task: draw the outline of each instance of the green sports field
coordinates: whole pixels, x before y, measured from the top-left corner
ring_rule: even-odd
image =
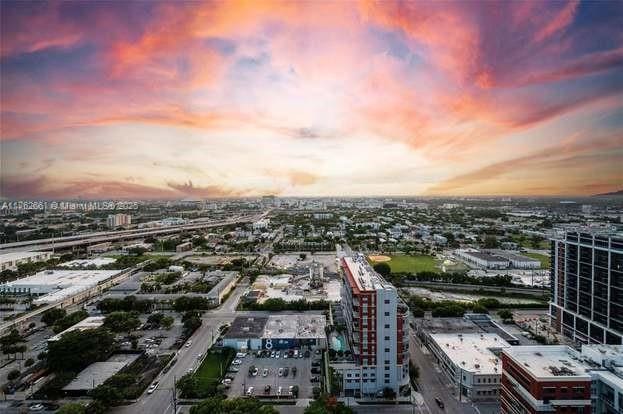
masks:
[[[434,257],[426,255],[409,256],[407,255],[398,255],[392,256],[390,261],[386,262],[394,273],[405,272],[416,273],[425,271],[436,272],[440,270],[437,266],[437,262]],[[372,264],[376,264],[376,262],[372,262]]]

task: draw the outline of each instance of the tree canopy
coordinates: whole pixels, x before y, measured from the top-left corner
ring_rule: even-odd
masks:
[[[70,371],[77,372],[94,362],[106,359],[113,349],[114,340],[110,332],[101,328],[85,331],[76,330],[65,334],[57,341],[50,342],[48,346],[47,361],[51,370],[56,371]]]
[[[271,406],[264,405],[256,399],[252,398],[238,398],[224,399],[223,397],[217,396],[205,400],[190,408],[190,414],[277,414],[278,412]]]

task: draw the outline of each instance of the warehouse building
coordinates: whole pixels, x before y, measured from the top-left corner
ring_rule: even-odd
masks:
[[[208,293],[207,298],[212,304],[217,306],[221,304],[224,299],[232,290],[235,286],[238,279],[238,273],[233,271],[224,271],[216,270],[218,271],[211,272],[206,275],[206,278],[216,278],[218,281]]]
[[[18,265],[29,263],[39,262],[44,261],[51,259],[52,255],[50,252],[12,252],[10,253],[5,253],[0,255],[0,271],[9,270],[16,270]]]
[[[325,348],[327,343],[325,330],[326,324],[325,316],[320,313],[282,313],[268,316],[252,316],[236,317],[223,339],[223,346],[241,350],[278,349],[300,348],[305,347],[310,349]]]

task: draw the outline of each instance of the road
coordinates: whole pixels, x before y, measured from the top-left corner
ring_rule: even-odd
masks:
[[[155,392],[149,396],[146,392],[134,404],[117,408],[112,411],[118,414],[133,414],[137,413],[150,414],[174,414],[173,397],[174,381],[188,373],[189,369],[197,369],[198,361],[198,355],[206,352],[216,339],[219,326],[234,319],[236,307],[241,296],[248,287],[248,280],[244,279],[235,289],[226,301],[218,308],[204,314],[202,326],[196,331],[190,339],[192,343],[190,347],[183,346],[176,355],[177,361],[166,374],[161,375],[158,379],[159,385]]]
[[[410,349],[411,359],[414,364],[419,367],[420,376],[418,382],[420,392],[424,400],[424,404],[421,408],[423,413],[430,414],[444,414],[448,413],[473,414],[477,412],[470,403],[459,402],[457,398],[457,390],[449,381],[433,362],[432,357],[424,352],[413,332],[410,336]],[[436,397],[441,399],[445,406],[444,410],[440,409],[435,402]]]

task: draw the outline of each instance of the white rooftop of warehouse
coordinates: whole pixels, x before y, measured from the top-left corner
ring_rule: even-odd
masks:
[[[592,367],[580,359],[578,353],[571,348],[565,345],[550,345],[544,346],[541,345],[537,346],[517,346],[503,351],[507,355],[525,370],[535,377],[541,379],[547,378],[552,379],[563,377],[573,377],[577,376],[582,377],[589,378],[588,372]]]
[[[0,285],[0,290],[23,289],[30,289],[32,294],[41,294],[45,295],[36,299],[33,303],[39,304],[56,302],[81,291],[97,285],[100,282],[110,278],[116,274],[120,273],[120,270],[46,270],[37,273],[34,275],[13,281]]]
[[[374,290],[389,287],[391,286],[370,266],[363,255],[359,254],[352,257],[346,256],[342,259],[355,281],[360,290],[365,291]]]
[[[488,375],[501,374],[502,370],[501,360],[491,350],[496,350],[510,348],[511,346],[497,334],[489,333],[467,333],[465,334],[431,334],[430,337],[447,356],[455,364],[464,370],[470,372],[483,375]]]
[[[0,254],[0,263],[3,263],[11,261],[24,259],[34,257],[40,256],[45,254],[49,252],[9,252]]]
[[[78,259],[63,263],[58,266],[63,267],[70,268],[75,267],[85,267],[92,266],[99,267],[116,262],[117,258],[105,257],[97,257],[99,258],[85,259]]]
[[[309,338],[322,338],[326,336],[325,330],[326,322],[326,317],[322,314],[314,314],[307,313],[303,314],[294,314],[270,315],[264,328],[263,338],[296,338],[300,339]]]

